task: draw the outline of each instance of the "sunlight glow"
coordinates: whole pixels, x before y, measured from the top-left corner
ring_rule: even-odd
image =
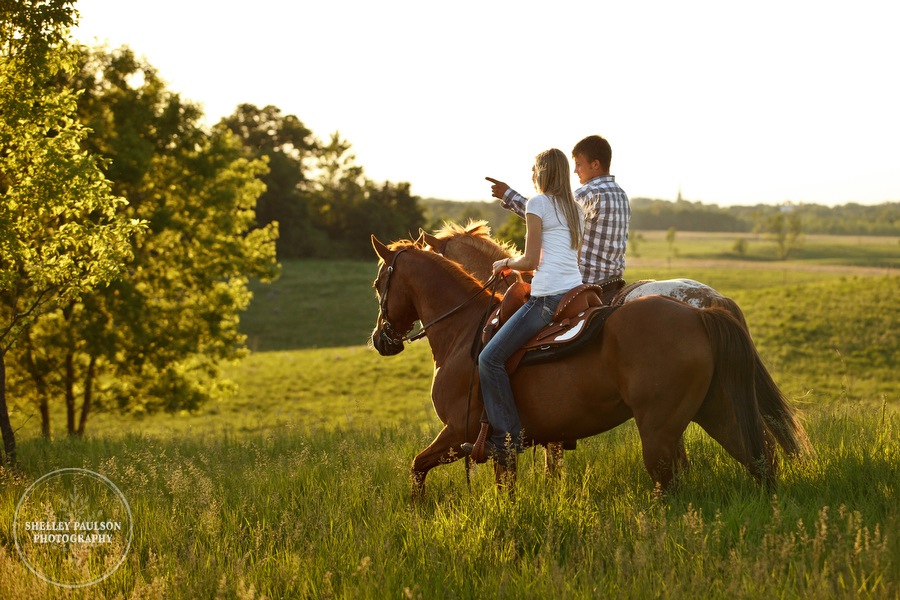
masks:
[[[85,43],[127,44],[150,61],[175,92],[203,104],[210,123],[231,113],[240,102],[277,106],[286,114],[295,114],[322,139],[339,130],[372,180],[409,181],[416,196],[485,201],[491,196],[483,176],[493,176],[528,194],[532,156],[551,146],[569,152],[578,139],[594,132],[608,137],[613,148],[612,172],[630,196],[674,199],[681,188],[684,199],[725,205],[790,202],[830,203],[900,201],[900,118],[894,106],[900,84],[893,74],[900,43],[892,28],[900,11],[891,1],[846,5],[764,0],[748,6],[706,1],[601,3],[586,0],[546,3],[460,1],[451,7],[406,1],[325,3],[258,0],[249,11],[245,2],[78,0],[81,23],[72,36]]]

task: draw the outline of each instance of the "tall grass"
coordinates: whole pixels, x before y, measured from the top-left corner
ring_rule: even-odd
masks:
[[[307,431],[286,427],[265,433],[181,435],[167,439],[134,435],[50,443],[35,439],[21,445],[24,474],[3,474],[0,511],[6,521],[28,481],[64,462],[102,472],[118,484],[134,511],[135,537],[126,564],[98,586],[64,593],[32,576],[15,554],[5,521],[0,536],[0,597],[7,598],[476,598],[706,597],[711,598],[894,598],[900,593],[897,484],[900,479],[900,419],[896,413],[820,413],[808,424],[819,454],[809,460],[784,463],[777,492],[769,495],[699,430],[690,429],[687,443],[692,466],[669,499],[656,497],[641,463],[639,438],[631,425],[581,443],[557,479],[540,469],[541,454],[524,454],[514,498],[494,487],[491,470],[479,466],[468,490],[461,462],[434,470],[425,500],[414,504],[409,500],[409,458],[429,441],[416,427],[398,426]]]

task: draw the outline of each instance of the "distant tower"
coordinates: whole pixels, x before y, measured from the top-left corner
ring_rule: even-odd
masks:
[[[682,192],[680,186],[679,186],[676,203],[677,202],[679,203],[683,201]]]

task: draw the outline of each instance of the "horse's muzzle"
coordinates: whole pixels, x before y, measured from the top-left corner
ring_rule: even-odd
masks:
[[[403,351],[404,347],[402,340],[399,341],[392,338],[383,331],[381,331],[372,335],[372,343],[374,348],[383,356],[392,356],[398,354]]]

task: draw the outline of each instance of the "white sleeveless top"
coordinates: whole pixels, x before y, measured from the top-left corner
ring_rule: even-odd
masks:
[[[582,284],[582,277],[578,261],[578,250],[571,248],[570,231],[563,213],[555,209],[552,200],[547,196],[542,194],[527,200],[525,214],[533,214],[541,218],[542,224],[542,250],[539,264],[533,276],[531,294],[538,297],[563,293]],[[583,221],[583,213],[580,205],[577,209]]]

